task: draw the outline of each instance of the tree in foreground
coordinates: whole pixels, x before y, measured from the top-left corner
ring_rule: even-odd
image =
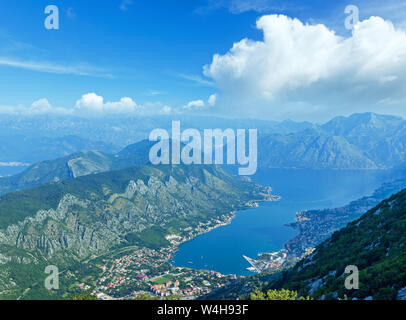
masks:
[[[291,291],[286,289],[282,289],[280,290],[269,290],[265,293],[259,290],[253,291],[250,295],[250,299],[253,300],[311,300],[311,298],[309,297],[298,297],[297,291]]]
[[[69,300],[98,300],[98,298],[94,295],[92,294],[88,291],[84,292],[82,292],[78,294],[73,295]]]

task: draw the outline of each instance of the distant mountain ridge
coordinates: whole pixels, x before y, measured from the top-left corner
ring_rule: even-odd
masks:
[[[21,190],[51,182],[56,182],[87,175],[114,170],[118,170],[139,165],[145,165],[149,163],[148,155],[151,142],[147,141],[141,141],[141,142],[128,146],[120,152],[116,154],[109,154],[96,151],[80,151],[64,157],[53,160],[41,161],[28,168],[23,172],[13,176],[0,178],[0,195],[10,192]]]
[[[288,121],[273,123],[269,131],[275,130],[280,133],[265,134],[261,130],[258,142],[258,167],[287,168],[325,169],[389,169],[406,163],[406,121],[398,117],[366,113],[356,114],[349,117],[337,117],[322,125],[317,125],[305,122],[299,123]],[[115,155],[98,151],[81,151],[53,160],[42,161],[30,167],[23,172],[10,177],[0,178],[0,194],[36,186],[53,181],[59,181],[84,175],[126,168],[137,165],[149,164],[149,151],[154,142],[143,140],[126,147]],[[250,125],[254,127],[255,122]]]
[[[406,121],[399,117],[366,113],[361,114],[354,114],[348,117],[337,117],[322,125],[315,125],[309,128],[289,134],[270,134],[261,135],[258,145],[259,165],[269,167],[328,169],[386,169],[394,167],[406,161]]]
[[[82,150],[97,150],[112,153],[129,145],[148,138],[150,131],[159,128],[170,130],[173,120],[180,121],[182,129],[193,128],[201,130],[207,128],[234,128],[255,128],[265,133],[285,133],[300,130],[312,124],[289,121],[281,122],[267,120],[245,119],[230,119],[212,116],[161,115],[147,116],[113,116],[89,119],[81,117],[64,115],[41,115],[21,116],[0,114],[0,141],[4,141],[8,147],[20,146],[21,138],[28,139],[58,139],[68,136],[75,136],[81,139],[95,141],[102,141],[107,145],[114,147],[110,150],[101,150],[101,148],[72,149],[69,153]],[[35,160],[31,160],[32,154],[23,154],[29,158],[4,159],[0,157],[0,161],[20,161],[32,163],[36,161],[55,158],[52,157],[43,157],[37,152]],[[18,154],[8,152],[13,156],[18,156]],[[27,150],[31,145],[25,145]],[[59,153],[56,157],[61,156]]]
[[[116,150],[116,147],[112,144],[101,142],[98,140],[92,140],[69,134],[60,137],[56,136],[38,136],[38,132],[37,134],[26,135],[21,133],[16,134],[12,134],[12,130],[9,131],[0,136],[0,161],[18,161],[28,163],[34,163],[46,159],[53,159],[69,155],[69,154],[83,150],[97,150],[103,152],[112,152]]]

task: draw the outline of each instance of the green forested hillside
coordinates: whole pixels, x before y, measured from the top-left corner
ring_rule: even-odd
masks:
[[[314,253],[301,261],[290,271],[285,272],[279,281],[273,283],[270,287],[284,288],[298,291],[300,295],[310,295],[315,298],[333,299],[346,297],[360,299],[370,298],[377,299],[395,299],[400,289],[406,287],[406,189],[383,201],[360,218],[350,223],[344,228],[336,232],[332,236],[317,247]],[[359,289],[347,290],[344,285],[345,277],[349,276],[343,272],[348,265],[356,265],[359,270]]]
[[[245,179],[232,176],[220,168],[213,166],[179,166],[143,166],[85,176],[47,184],[42,186],[17,192],[9,193],[0,197],[0,296],[15,298],[28,287],[41,282],[44,276],[43,268],[47,265],[57,265],[61,271],[90,257],[94,257],[124,246],[139,246],[157,249],[169,245],[164,236],[171,234],[184,235],[185,229],[198,227],[199,223],[207,222],[238,209],[246,207],[248,202],[267,199],[269,189],[254,184]],[[43,292],[44,288],[40,286],[39,290]]]
[[[148,155],[151,142],[145,140],[129,146],[117,154],[109,154],[96,151],[83,151],[74,153],[64,157],[51,160],[42,161],[35,164],[18,174],[13,176],[0,178],[0,195],[6,193],[25,189],[51,182],[56,182],[87,175],[114,170],[118,170],[139,165],[145,165],[149,163]]]

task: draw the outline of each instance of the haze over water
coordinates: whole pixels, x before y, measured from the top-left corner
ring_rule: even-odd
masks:
[[[213,230],[186,243],[182,244],[174,256],[173,265],[213,270],[226,274],[248,275],[252,273],[246,269],[250,265],[243,259],[242,254],[254,258],[261,252],[267,252],[280,250],[284,243],[296,235],[298,231],[283,225],[294,221],[296,212],[302,210],[338,207],[346,204],[363,196],[371,194],[383,182],[384,171],[362,170],[358,171],[348,170],[299,170],[277,169],[260,169],[252,179],[259,184],[272,186],[273,194],[282,196],[282,200],[275,202],[262,202],[259,207],[238,211],[231,224]]]

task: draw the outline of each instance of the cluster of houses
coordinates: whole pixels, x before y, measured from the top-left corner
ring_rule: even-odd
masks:
[[[222,274],[216,271],[210,270],[207,271],[207,272],[212,275],[218,278],[220,278],[224,277]]]
[[[160,284],[156,284],[151,287],[151,291],[158,295],[163,296],[167,296],[171,295],[171,291],[173,293],[175,292],[182,291],[184,290],[179,290],[179,281],[177,280],[174,282],[173,282],[169,280],[167,282]]]
[[[88,285],[84,283],[80,283],[79,285],[78,283],[78,287],[81,289],[86,291],[91,289],[92,288]]]

